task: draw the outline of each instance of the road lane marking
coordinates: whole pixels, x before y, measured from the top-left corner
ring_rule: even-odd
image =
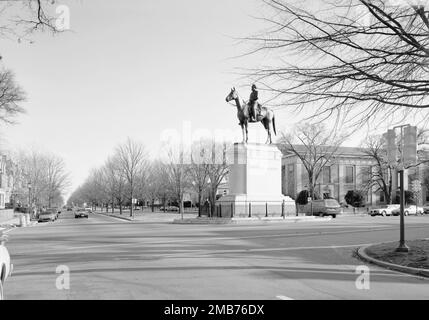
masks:
[[[295,299],[282,295],[278,295],[275,297],[281,300],[293,300]]]
[[[109,218],[111,218],[119,220],[123,222],[134,222],[132,221],[118,217],[108,215],[97,213],[93,213],[99,216],[103,216]]]

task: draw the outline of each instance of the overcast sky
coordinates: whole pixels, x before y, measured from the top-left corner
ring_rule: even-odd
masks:
[[[27,93],[28,100],[24,105],[28,113],[20,116],[18,125],[2,128],[2,143],[10,148],[23,148],[36,147],[56,153],[64,158],[71,174],[74,188],[83,182],[91,168],[102,165],[117,144],[125,140],[128,136],[143,142],[154,155],[166,130],[174,129],[181,133],[183,127],[191,126],[191,132],[203,127],[213,133],[217,130],[239,129],[235,109],[224,101],[232,86],[236,86],[247,100],[252,85],[233,73],[235,67],[256,67],[264,62],[258,57],[249,57],[237,60],[231,58],[245,52],[247,48],[238,44],[234,37],[246,36],[261,30],[261,22],[253,18],[261,15],[262,0],[220,0],[216,1],[190,0],[175,1],[171,0],[119,1],[86,0],[75,1],[71,0],[61,2],[69,5],[72,31],[55,36],[44,34],[33,37],[34,44],[2,40],[1,54],[3,66],[14,70],[17,80]],[[277,129],[290,128],[298,118],[292,117],[288,110],[278,110],[276,114]],[[250,140],[266,140],[262,125],[251,125]]]

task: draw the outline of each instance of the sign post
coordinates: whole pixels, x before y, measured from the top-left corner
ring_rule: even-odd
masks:
[[[386,141],[387,156],[389,165],[397,169],[399,173],[400,187],[400,238],[399,245],[396,250],[398,252],[409,252],[409,247],[405,244],[404,211],[405,194],[404,185],[404,172],[405,168],[415,165],[417,161],[417,128],[414,126],[406,125],[397,126],[392,129],[390,129],[383,135]],[[400,129],[400,135],[398,143],[396,137],[395,129]],[[398,148],[400,157],[398,158]]]

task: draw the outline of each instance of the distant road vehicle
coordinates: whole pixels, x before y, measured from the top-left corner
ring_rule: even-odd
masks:
[[[38,216],[38,220],[39,222],[50,221],[54,221],[57,219],[58,215],[58,214],[55,210],[49,209],[45,210],[47,211],[40,212]]]
[[[81,217],[89,218],[89,215],[87,210],[83,208],[80,208],[75,211],[75,218],[83,218]]]
[[[175,206],[166,206],[165,209],[165,211],[172,212],[177,212],[179,211],[179,207]],[[164,211],[164,207],[161,207],[161,211]]]
[[[72,207],[67,207],[66,211],[67,210],[68,211],[72,211]]]
[[[12,266],[9,253],[5,245],[6,240],[7,242],[7,237],[0,232],[0,300],[4,300],[4,284],[6,280],[11,274],[13,269],[13,264]]]
[[[50,208],[46,209],[52,212],[55,212],[56,216],[56,218],[58,218],[60,213],[61,213],[61,210],[59,208],[55,208],[56,207],[52,208]]]
[[[341,207],[337,200],[333,199],[323,199],[321,200],[314,200],[303,206],[304,208],[305,213],[313,213],[313,215],[320,216],[331,216],[335,219],[338,214],[341,214]]]
[[[376,208],[372,208],[369,212],[370,215],[373,216],[379,215],[386,216],[390,216],[394,214],[392,212],[397,209],[399,210],[399,204],[389,204],[391,205],[386,205]]]
[[[412,205],[411,205],[404,208],[404,214],[405,216],[412,215],[422,215],[424,214],[424,210],[423,207]],[[394,210],[393,209],[392,213],[395,217],[396,216],[400,215],[400,208],[398,208]]]
[[[85,209],[88,213],[92,213],[93,212],[91,208],[87,208]]]

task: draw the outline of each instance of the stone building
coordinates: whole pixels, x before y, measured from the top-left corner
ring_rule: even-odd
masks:
[[[334,198],[339,202],[345,202],[344,197],[349,190],[360,190],[365,191],[365,202],[369,205],[376,205],[383,202],[382,196],[372,189],[365,188],[370,178],[370,171],[375,162],[371,157],[366,154],[362,148],[350,147],[340,147],[334,158],[323,168],[321,173],[318,178],[315,191],[322,196]],[[282,190],[283,194],[295,199],[299,192],[308,188],[308,175],[302,162],[294,153],[284,153],[282,159]],[[304,146],[296,145],[295,148],[299,153],[299,149],[305,150]]]

